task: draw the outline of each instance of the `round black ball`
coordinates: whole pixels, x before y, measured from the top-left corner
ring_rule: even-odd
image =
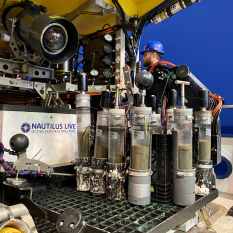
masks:
[[[11,137],[13,138],[11,138],[9,143],[11,148],[13,148],[11,149],[17,152],[21,152],[26,151],[27,147],[28,149],[29,144],[29,140],[27,136],[23,134],[17,134],[13,136]]]
[[[154,81],[154,78],[152,74],[145,70],[142,71],[138,73],[137,74],[135,78],[135,82],[136,86],[140,89],[145,90],[149,89],[152,85]]]

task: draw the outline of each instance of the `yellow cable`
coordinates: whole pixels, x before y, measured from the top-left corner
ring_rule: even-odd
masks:
[[[147,130],[146,117],[144,113],[140,112],[139,115],[142,114],[144,115],[145,121],[145,125],[146,135],[148,135]]]
[[[200,209],[201,214],[202,212],[204,222],[205,222],[207,229],[208,230],[212,228],[212,224],[211,224],[209,219],[207,215],[204,210],[205,209]]]

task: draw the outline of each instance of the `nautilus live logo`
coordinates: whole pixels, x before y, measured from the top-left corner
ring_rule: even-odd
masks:
[[[21,126],[21,131],[24,133],[28,133],[30,131],[31,127],[29,123],[23,123]]]
[[[23,123],[21,126],[21,131],[24,133],[28,133],[30,130],[30,133],[68,133],[76,133],[76,124],[70,123],[30,123],[32,124],[27,123]]]

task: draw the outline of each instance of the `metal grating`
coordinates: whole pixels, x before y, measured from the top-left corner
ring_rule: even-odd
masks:
[[[171,203],[164,204],[160,203],[152,203],[146,206],[136,206],[129,204],[127,200],[119,201],[111,201],[106,199],[105,195],[95,196],[97,195],[92,195],[88,192],[78,192],[75,188],[68,187],[47,191],[48,192],[42,191],[33,193],[33,200],[38,204],[46,209],[61,213],[68,208],[73,208],[81,211],[87,223],[92,226],[109,232],[120,233],[136,233],[147,232],[159,224],[183,209]],[[39,232],[45,232],[38,229]]]
[[[45,221],[37,217],[34,217],[33,219],[37,230],[38,232],[39,233],[57,233],[57,232],[56,228],[55,223],[50,223],[49,221]]]

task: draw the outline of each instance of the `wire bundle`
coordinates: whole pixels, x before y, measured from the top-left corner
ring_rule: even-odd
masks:
[[[209,96],[210,96],[209,103],[210,103],[209,110],[213,110],[212,111],[213,120],[211,128],[212,132],[213,135],[217,135],[219,132],[219,117],[222,109],[223,101],[220,97],[214,94],[210,93]]]
[[[211,97],[218,101],[218,103],[214,110],[213,109],[212,116],[213,116],[219,111],[222,106],[223,103],[221,98],[216,95],[210,93],[209,96],[210,94],[210,98]]]

